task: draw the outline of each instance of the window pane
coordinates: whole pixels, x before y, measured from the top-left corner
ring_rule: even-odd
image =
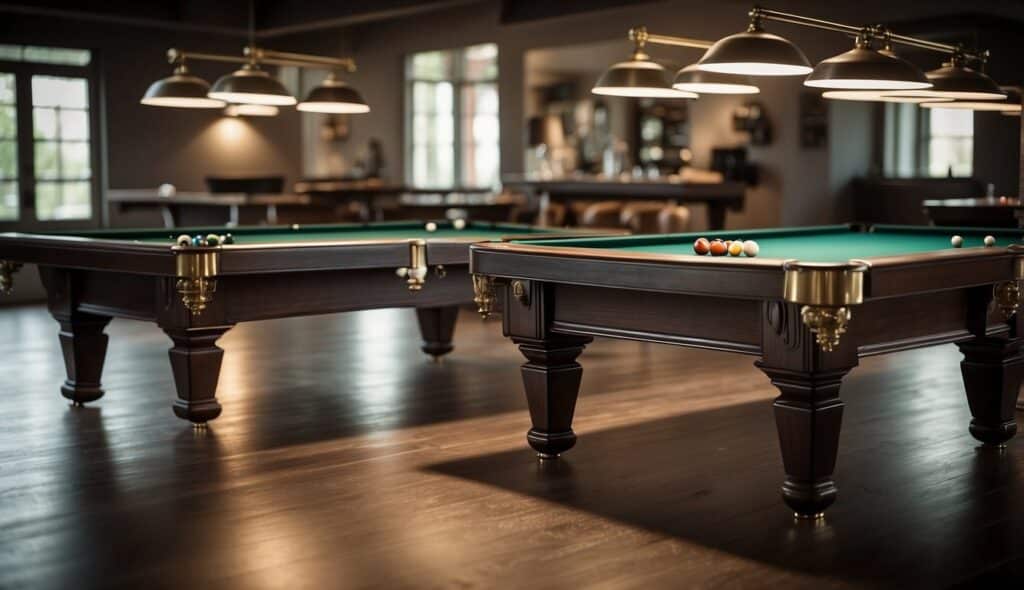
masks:
[[[60,121],[60,137],[64,140],[89,140],[89,125],[88,112],[81,110],[61,110],[59,115]]]
[[[416,80],[440,80],[449,79],[454,76],[453,60],[453,51],[433,51],[413,54],[408,61],[408,78]]]
[[[491,187],[497,185],[498,181],[500,162],[499,149],[497,144],[481,144],[467,147],[463,153],[470,156],[463,164],[464,176],[463,185],[470,187]]]
[[[496,84],[475,84],[466,86],[463,90],[463,107],[465,112],[498,114],[498,96]]]
[[[471,134],[467,134],[464,141],[476,143],[490,143],[497,144],[499,139],[499,121],[497,115],[478,115],[471,118],[468,126],[471,130]]]
[[[973,136],[973,129],[974,111],[967,109],[930,109],[930,134],[933,136]]]
[[[51,182],[39,182],[36,186],[36,197],[37,217],[42,220],[54,220],[87,218],[91,216],[91,187],[89,182],[69,182],[65,183]]]
[[[58,138],[57,118],[57,110],[52,108],[33,108],[34,135],[35,139],[45,139],[54,140]]]
[[[17,195],[18,191],[18,186],[16,182],[0,182],[0,220],[6,221],[18,219],[18,209],[17,205],[18,199]]]
[[[34,106],[57,106],[80,109],[88,108],[88,87],[87,80],[82,78],[68,78],[49,76],[37,76],[32,76],[32,93]]]
[[[15,78],[14,74],[8,74],[0,73],[0,103],[5,104],[14,104],[16,100],[15,87]]]
[[[498,49],[496,44],[480,44],[482,45],[471,46],[466,48],[463,53],[464,59],[463,66],[465,79],[470,80],[492,80],[497,78],[497,63]]]
[[[435,86],[435,111],[439,113],[452,113],[454,108],[454,88],[452,83],[448,82],[443,82]]]
[[[23,51],[23,47],[18,45],[0,44],[0,60],[15,61],[22,61]]]
[[[89,144],[84,142],[66,142],[60,144],[61,150],[61,174],[63,179],[89,179],[91,175],[89,156]]]
[[[10,107],[0,107],[0,139],[16,139],[17,135],[16,130],[17,121],[16,114],[16,108],[12,106]]]
[[[91,59],[91,52],[87,50],[47,47],[31,46],[24,46],[23,60],[27,62],[81,66],[89,65]]]
[[[418,114],[413,116],[412,143],[416,145],[427,144],[431,142],[433,135],[434,124],[435,118],[430,115],[424,115]]]
[[[433,112],[435,102],[433,97],[435,84],[419,82],[413,84],[413,112],[418,113],[424,113]]]
[[[11,180],[17,178],[17,141],[0,141],[0,180]]]
[[[929,143],[929,174],[934,177],[946,177],[951,171],[953,176],[962,177],[972,175],[972,156],[973,142],[971,138],[964,138],[932,137]]]
[[[44,179],[60,179],[59,143],[50,141],[41,141],[35,143],[35,160],[34,164],[36,177]]]

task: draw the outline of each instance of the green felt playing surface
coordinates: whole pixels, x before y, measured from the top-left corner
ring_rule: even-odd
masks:
[[[447,222],[438,222],[436,231],[427,231],[423,222],[397,222],[393,223],[324,225],[300,227],[230,228],[190,228],[151,230],[122,230],[87,232],[73,234],[82,237],[173,245],[178,235],[232,234],[235,244],[243,245],[264,243],[269,244],[314,242],[360,241],[421,239],[428,240],[473,240],[477,241],[498,240],[506,236],[556,233],[560,231],[547,228],[532,228],[528,226],[508,224],[470,223],[460,231]]]
[[[529,241],[529,245],[606,249],[625,252],[698,256],[693,251],[693,242],[700,237],[757,241],[761,258],[796,259],[808,262],[843,262],[853,259],[865,259],[951,249],[951,237],[958,234],[964,238],[964,247],[981,247],[985,235],[993,235],[998,246],[1024,242],[1024,230],[895,226],[876,226],[872,232],[851,231],[846,225],[793,229],[749,230],[678,234],[655,236],[639,236]]]

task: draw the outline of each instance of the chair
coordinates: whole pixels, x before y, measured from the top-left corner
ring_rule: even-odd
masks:
[[[684,206],[669,205],[664,207],[658,214],[657,223],[659,233],[676,233],[685,232],[690,230],[691,215],[690,209]]]
[[[629,229],[630,233],[643,234],[657,233],[660,231],[658,221],[660,212],[666,207],[665,203],[657,201],[649,202],[641,202],[628,203],[622,210],[620,218],[620,225]]]
[[[580,225],[584,227],[607,228],[616,228],[620,227],[620,221],[622,213],[622,203],[617,201],[603,201],[590,204],[585,210],[580,217]]]

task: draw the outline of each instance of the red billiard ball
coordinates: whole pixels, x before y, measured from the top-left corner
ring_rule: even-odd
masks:
[[[697,239],[694,243],[693,248],[695,253],[699,255],[706,255],[710,250],[710,242],[706,238],[702,237]]]
[[[723,241],[719,240],[715,240],[710,243],[710,254],[713,256],[722,256],[726,254],[728,249],[726,245]]]

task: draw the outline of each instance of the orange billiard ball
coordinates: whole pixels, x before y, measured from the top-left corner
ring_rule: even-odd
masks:
[[[697,239],[694,243],[693,248],[695,253],[699,255],[705,255],[709,253],[710,249],[710,242],[706,238],[702,237]]]
[[[713,256],[724,256],[727,252],[727,246],[723,241],[719,240],[715,240],[710,243],[710,254]]]

